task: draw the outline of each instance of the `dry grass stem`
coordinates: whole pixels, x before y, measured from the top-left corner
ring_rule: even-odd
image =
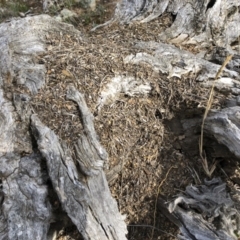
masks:
[[[211,108],[213,101],[214,93],[214,89],[216,82],[220,76],[222,72],[226,66],[232,58],[232,55],[229,55],[225,60],[221,67],[218,71],[214,79],[209,96],[203,119],[201,127],[201,132],[199,148],[200,155],[202,162],[202,163],[204,170],[208,177],[212,177],[211,176],[214,171],[216,167],[216,162],[209,168],[206,156],[205,157],[205,153],[203,153],[203,134],[205,121],[208,114]]]

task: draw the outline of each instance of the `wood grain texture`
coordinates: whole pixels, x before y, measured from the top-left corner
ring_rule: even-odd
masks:
[[[160,198],[158,202],[161,212],[180,228],[181,233],[178,237],[181,239],[208,240],[206,239],[221,240],[233,240],[237,239],[236,234],[239,230],[239,224],[235,225],[235,221],[239,223],[240,215],[234,206],[234,204],[226,190],[226,184],[222,182],[220,178],[214,178],[208,182],[206,179],[202,185],[194,186],[187,186],[185,191],[183,193],[179,194],[177,198],[169,204],[165,204],[164,200]]]
[[[240,22],[238,9],[240,5],[240,3],[234,0],[226,1],[214,1],[214,4],[209,4],[211,1],[205,0],[197,1],[199,0],[175,0],[171,1],[167,0],[162,1],[152,0],[154,1],[146,0],[123,0],[116,7],[114,19],[124,24],[128,24],[135,21],[144,23],[157,18],[163,15],[163,13],[170,13],[174,16],[174,20],[170,27],[160,33],[158,36],[160,41],[187,44],[194,44],[198,48],[209,46],[214,42],[214,46],[223,48],[230,51],[238,52],[238,45],[239,29],[238,27]]]
[[[218,142],[228,147],[228,148],[236,157],[240,158],[240,151],[239,147],[240,137],[240,122],[239,124],[240,116],[240,107],[238,106],[234,106],[236,107],[231,107],[217,111],[212,111],[207,118],[205,124],[204,128],[205,130],[208,134],[212,134]]]
[[[47,162],[48,170],[54,188],[59,198],[63,208],[76,226],[85,239],[124,239],[127,232],[123,216],[118,212],[117,203],[111,196],[103,169],[103,160],[105,161],[107,157],[106,152],[97,139],[93,124],[93,117],[87,106],[83,97],[75,88],[70,87],[68,91],[68,97],[77,102],[81,111],[85,134],[81,136],[76,144],[77,162],[79,163],[80,173],[75,165],[70,152],[64,143],[61,143],[56,134],[43,124],[36,115],[32,115],[31,122],[33,133],[37,141],[38,147]]]
[[[48,185],[49,181],[56,192],[64,210],[85,239],[125,239],[127,231],[123,216],[119,213],[116,201],[111,196],[103,169],[103,166],[107,165],[107,153],[98,140],[93,123],[93,117],[80,93],[73,89],[69,90],[68,95],[71,99],[78,102],[82,116],[85,133],[79,139],[75,144],[77,159],[73,159],[72,154],[64,142],[60,141],[57,135],[41,122],[31,107],[31,97],[17,88],[21,86],[27,87],[33,97],[45,83],[45,77],[46,69],[43,63],[38,63],[38,55],[46,53],[47,35],[56,31],[60,31],[74,35],[77,39],[81,39],[81,33],[72,26],[57,21],[46,15],[40,15],[21,19],[14,19],[10,22],[2,23],[0,27],[0,48],[1,52],[0,61],[0,116],[0,175],[1,179],[0,200],[0,239],[47,239],[51,222],[55,220],[49,198],[51,189]]]

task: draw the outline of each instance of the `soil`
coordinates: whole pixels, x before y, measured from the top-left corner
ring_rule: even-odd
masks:
[[[67,35],[61,36],[58,32],[49,36],[48,53],[38,59],[47,65],[46,85],[33,99],[33,108],[43,122],[54,131],[70,148],[83,131],[77,106],[73,102],[65,100],[67,84],[72,83],[85,95],[86,101],[95,118],[95,127],[102,143],[109,155],[109,170],[105,170],[108,177],[114,168],[116,173],[108,179],[112,194],[117,201],[122,214],[126,215],[126,221],[128,225],[128,240],[139,240],[176,239],[179,229],[165,217],[157,206],[157,199],[162,195],[167,202],[171,200],[189,184],[199,184],[206,176],[202,168],[198,152],[198,140],[201,122],[196,121],[196,131],[193,139],[188,139],[182,131],[181,124],[181,119],[201,119],[208,97],[208,93],[187,76],[181,79],[175,78],[169,78],[161,73],[156,73],[147,65],[141,66],[124,64],[123,60],[127,55],[138,53],[134,47],[135,41],[158,41],[157,35],[172,24],[172,16],[167,14],[149,23],[127,25],[112,24],[91,33],[90,29],[96,25],[107,21],[113,14],[116,2],[101,0],[97,9],[103,9],[96,13],[77,7],[73,9],[80,14],[78,19],[74,19],[74,25],[86,37],[82,39]],[[150,82],[153,90],[148,96],[131,97],[124,95],[120,95],[117,100],[108,103],[98,110],[98,101],[101,91],[112,78],[119,75],[126,75],[138,78],[143,82]],[[81,239],[81,237],[73,226],[60,231],[58,239]],[[229,157],[223,158],[217,155],[213,156],[211,146],[216,143],[210,139],[205,139],[205,146],[210,146],[206,151],[210,162],[217,158],[223,162],[232,161]],[[219,164],[213,175],[220,176],[226,179],[226,175],[222,170],[225,164]],[[219,108],[226,96],[219,95],[215,98],[214,107]],[[41,5],[35,6],[36,14],[41,12]],[[91,19],[86,23],[86,15]],[[26,91],[22,89],[18,91]]]

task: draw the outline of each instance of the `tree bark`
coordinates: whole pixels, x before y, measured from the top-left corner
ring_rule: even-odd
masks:
[[[76,154],[74,159],[66,144],[59,139],[57,135],[41,122],[31,107],[31,97],[27,94],[18,93],[14,88],[9,88],[14,81],[18,85],[25,85],[34,96],[45,83],[45,76],[46,70],[45,65],[37,61],[38,55],[46,52],[46,43],[48,34],[55,31],[61,31],[75,36],[81,41],[81,33],[69,25],[57,22],[47,15],[30,17],[1,24],[0,29],[1,40],[0,45],[1,56],[0,63],[0,139],[1,195],[0,239],[47,239],[50,225],[54,218],[50,200],[49,178],[63,209],[85,239],[125,239],[127,231],[123,216],[119,213],[116,201],[111,196],[103,168],[107,163],[108,155],[99,142],[93,124],[93,116],[89,110],[82,95],[71,85],[66,96],[77,103],[81,112],[85,134],[83,134],[75,144]]]
[[[114,18],[122,23],[130,23],[136,21],[143,23],[147,22],[163,15],[163,13],[170,13],[175,16],[172,25],[159,35],[159,39],[162,41],[166,41],[174,43],[189,44],[194,44],[196,47],[201,49],[212,44],[218,48],[223,48],[227,51],[233,51],[237,52],[239,49],[238,36],[239,38],[239,22],[240,22],[238,9],[240,4],[234,0],[230,1],[223,1],[219,0],[215,1],[203,0],[199,1],[195,0],[191,0],[187,1],[183,0],[175,0],[171,1],[167,0],[162,1],[152,0],[132,0],[134,1],[126,0],[122,0],[117,6]]]

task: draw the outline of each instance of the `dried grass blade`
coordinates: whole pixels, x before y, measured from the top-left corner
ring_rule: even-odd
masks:
[[[212,166],[210,172],[209,170],[207,161],[206,157],[203,157],[203,133],[205,121],[208,114],[211,108],[213,100],[214,94],[214,90],[216,82],[220,76],[222,72],[226,66],[232,58],[232,55],[228,55],[230,56],[227,56],[224,62],[221,67],[218,71],[214,79],[209,96],[209,97],[205,111],[201,127],[201,134],[200,139],[199,150],[200,156],[202,160],[203,167],[205,171],[208,176],[212,176],[211,175],[215,169],[216,165],[216,163]]]

